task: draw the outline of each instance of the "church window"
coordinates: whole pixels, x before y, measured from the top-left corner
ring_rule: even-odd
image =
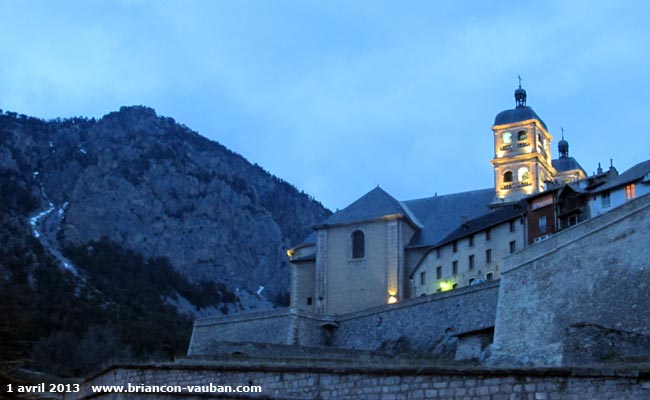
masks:
[[[625,189],[626,200],[630,200],[635,198],[635,184],[630,184],[626,186]]]
[[[511,132],[507,131],[502,133],[502,142],[504,145],[508,145],[512,143],[512,136]]]
[[[601,207],[606,208],[606,207],[610,207],[611,203],[610,196],[610,192],[608,191],[601,193]]]
[[[513,176],[511,171],[506,171],[503,175],[503,181],[504,183],[508,183],[513,181]]]
[[[422,286],[426,284],[426,275],[425,271],[424,271],[420,273],[420,285],[422,285]]]
[[[470,235],[468,238],[469,243],[469,247],[473,247],[474,245],[474,235]]]
[[[468,260],[469,270],[473,270],[474,268],[475,263],[474,260],[474,255],[469,255]]]
[[[436,266],[436,279],[438,279],[438,280],[442,278],[442,266],[438,266],[437,268]]]
[[[511,254],[516,252],[516,241],[511,241],[509,244],[510,252]]]
[[[452,264],[452,275],[456,275],[458,271],[458,263],[457,261],[453,261]]]
[[[365,237],[364,233],[360,230],[356,230],[351,234],[352,242],[352,259],[360,259],[365,257]]]
[[[546,216],[540,216],[538,220],[539,229],[539,233],[542,234],[546,233],[547,225],[547,220]]]
[[[524,130],[520,130],[517,135],[518,141],[523,141],[527,139],[527,132]]]
[[[521,182],[525,182],[529,181],[529,171],[528,167],[522,167],[518,169],[518,181]]]
[[[492,259],[492,254],[491,249],[486,249],[485,253],[486,255],[486,263],[489,264],[491,263]]]

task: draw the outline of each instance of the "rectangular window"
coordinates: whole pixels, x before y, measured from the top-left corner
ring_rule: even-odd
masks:
[[[422,285],[422,286],[426,284],[426,276],[425,271],[424,271],[420,273],[420,285]]]
[[[436,268],[436,277],[439,281],[442,277],[442,268],[443,267],[439,266],[437,267]]]
[[[515,252],[516,252],[516,241],[511,241],[509,244],[510,252],[511,254]]]
[[[470,235],[468,238],[469,243],[469,247],[473,247],[474,245],[474,235]]]
[[[454,241],[452,245],[453,251],[455,254],[457,251],[457,241]]]
[[[509,228],[510,232],[515,232],[515,226],[516,228],[515,221],[513,220],[509,222]]]
[[[539,233],[542,234],[546,233],[547,225],[547,221],[546,216],[540,216],[538,220],[539,229]]]
[[[610,198],[610,192],[608,191],[601,193],[601,207],[604,208],[610,207],[611,203]]]
[[[452,274],[455,275],[457,274],[458,270],[458,263],[457,261],[453,261],[452,264]]]
[[[474,255],[469,255],[468,260],[469,270],[473,270],[474,268]]]
[[[491,271],[490,273],[486,273],[486,280],[488,281],[492,281],[493,279],[493,274]]]
[[[312,305],[312,297],[307,297],[307,305]]]
[[[486,249],[485,253],[486,257],[486,263],[489,264],[492,262],[492,254],[491,249]]]
[[[490,241],[491,239],[491,231],[492,230],[488,229],[485,231],[485,235],[486,241]]]
[[[475,280],[475,278],[470,278],[468,281],[468,285],[472,285]]]
[[[626,200],[630,200],[635,198],[635,184],[630,184],[626,186],[625,189]]]
[[[436,250],[436,258],[438,258],[438,260],[441,256],[441,250],[442,249],[438,248]]]

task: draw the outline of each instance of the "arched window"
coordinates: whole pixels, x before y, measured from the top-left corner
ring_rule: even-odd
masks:
[[[508,145],[512,143],[512,136],[511,132],[507,131],[502,133],[502,142],[504,145]]]
[[[517,135],[518,141],[522,141],[527,139],[527,132],[524,130],[520,130]]]
[[[526,167],[522,167],[518,169],[518,181],[521,182],[528,182],[530,177],[529,176],[529,169]]]
[[[503,175],[503,182],[505,183],[512,182],[513,180],[513,176],[511,171],[506,171]]]
[[[357,230],[352,233],[351,237],[352,245],[352,258],[356,259],[365,258],[365,235],[361,230]]]

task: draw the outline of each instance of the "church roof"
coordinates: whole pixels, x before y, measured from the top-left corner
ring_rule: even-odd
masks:
[[[564,172],[577,169],[581,170],[587,175],[583,168],[580,165],[575,158],[571,157],[563,157],[552,160],[552,165],[556,170],[558,172]]]
[[[452,232],[438,243],[436,247],[444,245],[467,236],[484,230],[520,216],[525,213],[526,209],[525,202],[517,203],[506,205],[496,210],[482,216],[467,221],[461,224]]]
[[[608,182],[598,188],[594,193],[598,193],[604,191],[613,189],[640,180],[645,176],[650,174],[650,160],[648,160],[635,165],[629,169],[612,179]]]
[[[447,236],[460,225],[463,217],[470,219],[482,216],[490,212],[489,205],[494,198],[494,188],[478,190],[406,201],[402,203],[408,207],[422,224],[422,229],[413,236],[408,247],[422,247],[436,244]]]
[[[383,217],[389,215],[402,214],[415,226],[420,226],[416,218],[404,205],[378,186],[345,208],[336,212],[316,227],[316,228],[329,225],[345,224],[371,220]]]
[[[544,129],[548,130],[544,122],[535,112],[530,106],[518,106],[514,109],[506,110],[501,112],[496,116],[494,125],[501,125],[513,123],[533,119],[537,119],[542,125]]]

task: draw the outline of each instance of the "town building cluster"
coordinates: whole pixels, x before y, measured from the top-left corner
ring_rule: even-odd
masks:
[[[543,121],[527,103],[527,93],[520,85],[515,91],[515,108],[498,113],[492,128],[494,136],[494,188],[485,189],[405,201],[399,201],[378,186],[345,208],[336,212],[314,228],[314,233],[288,251],[291,262],[291,306],[320,314],[344,314],[420,296],[499,279],[503,259],[523,248],[543,241],[552,235],[613,209],[630,200],[650,192],[650,160],[642,162],[619,174],[611,161],[607,171],[600,168],[590,177],[576,160],[569,156],[569,144],[563,137],[558,143],[559,158],[552,159],[551,152],[552,137]]]

